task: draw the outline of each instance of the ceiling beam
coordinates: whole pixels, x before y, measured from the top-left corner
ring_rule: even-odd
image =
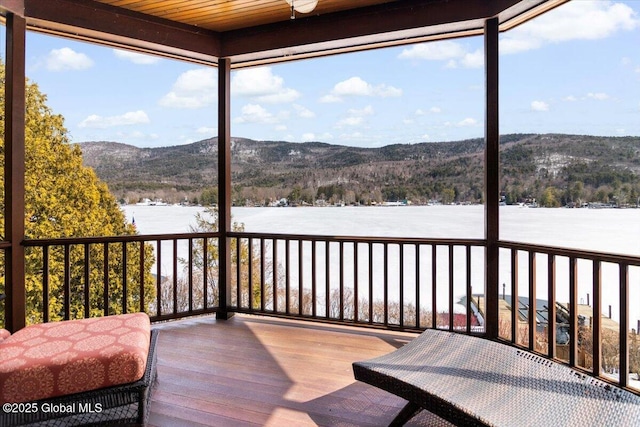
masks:
[[[219,33],[196,27],[185,25],[171,21],[91,1],[71,0],[21,0],[24,5],[24,16],[30,30],[61,35],[78,39],[96,42],[117,47],[130,48],[140,51],[205,63],[216,64],[220,50],[220,37]],[[12,6],[17,0],[0,0],[0,8]]]
[[[229,31],[222,34],[222,49],[221,56],[232,58],[236,57],[240,60],[293,55],[353,46],[361,46],[404,39],[406,44],[415,38],[452,33],[473,31],[482,34],[485,19],[496,16],[501,12],[517,4],[520,0],[479,1],[475,0],[413,0],[392,2],[334,13],[307,17],[239,30]]]

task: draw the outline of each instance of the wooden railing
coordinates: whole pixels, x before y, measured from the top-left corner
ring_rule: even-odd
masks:
[[[520,295],[515,305],[519,310],[501,310],[500,323],[501,338],[551,358],[563,360],[571,366],[583,369],[592,375],[612,379],[623,387],[629,386],[629,376],[616,374],[634,372],[636,376],[640,373],[640,334],[630,323],[631,301],[636,301],[633,313],[638,324],[638,302],[640,298],[640,257],[502,241],[500,245],[501,249],[500,260],[504,271],[510,272],[502,278],[509,284],[510,295]],[[609,301],[607,311],[603,300]]]
[[[485,333],[485,239],[446,239],[341,237],[233,232],[228,235],[232,253],[226,305],[228,311],[394,329],[417,330],[436,328],[470,334]],[[567,364],[627,388],[630,376],[614,374],[640,370],[640,339],[630,324],[630,302],[639,300],[640,257],[500,241],[500,294],[499,331],[501,341],[551,358],[564,360]],[[216,312],[220,306],[217,255],[218,233],[196,233],[98,238],[31,240],[25,242],[30,280],[28,303],[31,323],[120,313],[130,311],[146,311],[155,321]],[[603,316],[605,301],[614,307],[615,315]]]

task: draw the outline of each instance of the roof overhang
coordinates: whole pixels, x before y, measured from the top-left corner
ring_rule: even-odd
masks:
[[[233,69],[263,64],[435,40],[483,34],[485,19],[498,17],[501,31],[506,31],[563,3],[568,0],[428,0],[394,1],[349,9],[220,32],[92,0],[0,0],[0,12],[24,16],[29,30],[51,34],[215,66],[221,57],[230,58]]]

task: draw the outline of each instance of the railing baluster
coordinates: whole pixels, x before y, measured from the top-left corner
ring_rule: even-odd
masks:
[[[161,316],[162,312],[161,300],[162,298],[162,280],[161,267],[162,259],[161,240],[156,240],[156,252],[157,256],[156,263],[156,299],[157,305],[156,309],[157,313],[157,316]]]
[[[63,290],[64,312],[64,319],[69,321],[70,317],[70,278],[70,245],[65,243],[64,248],[63,283]]]
[[[449,330],[452,331],[454,330],[454,262],[453,245],[448,245],[448,276],[449,281],[448,285],[449,305],[448,309],[449,313]]]
[[[431,261],[432,293],[432,328],[435,329],[437,328],[437,317],[438,319],[437,310],[437,267],[436,269],[437,261],[437,245],[431,245],[432,250],[431,257]]]
[[[537,313],[536,300],[537,296],[536,291],[536,253],[530,250],[529,255],[529,326],[529,351],[535,351],[535,339],[537,324]]]
[[[384,326],[388,326],[389,322],[389,312],[388,289],[389,285],[388,268],[388,244],[383,242],[383,274],[384,306],[384,320],[383,322]]]
[[[49,322],[49,314],[50,310],[49,305],[49,246],[45,245],[42,249],[43,249],[43,322],[45,323]]]
[[[374,297],[373,286],[373,246],[372,242],[368,242],[368,249],[369,257],[368,255],[369,278],[369,301],[368,299],[369,304],[368,323],[373,325],[373,301]]]
[[[90,247],[88,243],[85,243],[84,246],[84,318],[90,317]]]
[[[303,283],[303,251],[304,241],[299,239],[298,244],[298,314],[300,315],[304,314],[303,307],[304,288]]]
[[[548,349],[547,357],[551,358],[556,358],[556,340],[557,338],[556,329],[556,257],[552,254],[548,254],[548,299],[549,297],[548,306],[548,329],[547,333]]]
[[[122,305],[123,303],[122,312],[123,314],[127,313],[127,296],[128,292],[127,281],[128,280],[127,273],[127,249],[126,242],[122,242],[122,288],[123,292],[122,299]]]
[[[570,366],[577,366],[578,346],[578,331],[577,316],[578,312],[577,307],[578,300],[577,291],[577,286],[578,274],[576,257],[569,257],[569,331],[570,335],[569,350],[569,362]]]
[[[173,245],[173,258],[172,262],[173,276],[173,313],[177,315],[178,309],[178,285],[177,262],[177,254],[178,250],[177,239],[172,239]]]
[[[208,308],[208,241],[209,239],[205,237],[203,240],[202,254],[203,282],[203,308],[206,309]]]
[[[416,314],[416,328],[421,328],[420,316],[421,318],[420,301],[420,290],[421,286],[420,273],[420,249],[421,245],[416,243],[415,246],[415,289],[416,301],[415,306]]]
[[[311,313],[313,317],[317,317],[317,281],[316,277],[317,271],[317,264],[316,255],[317,257],[316,249],[317,243],[316,239],[311,241],[312,247],[311,246],[312,251],[311,258],[312,259],[311,266],[311,297],[312,302]]]
[[[357,323],[359,320],[359,293],[358,288],[359,288],[358,284],[359,280],[358,275],[358,242],[354,242],[353,245],[354,272],[354,276],[353,281],[354,279],[353,302],[353,311],[354,309],[353,321]]]
[[[248,261],[248,306],[249,310],[254,310],[253,301],[253,286],[254,288],[253,279],[253,239],[249,237],[248,242],[248,254],[249,252]]]
[[[519,258],[517,249],[511,249],[511,290],[512,294],[511,299],[511,339],[512,343],[518,344],[519,322],[518,312],[519,314]]]
[[[239,236],[236,240],[236,307],[241,309],[242,305],[241,280],[242,282],[241,275],[241,250],[242,240]]]
[[[326,240],[325,243],[325,292],[326,318],[330,318],[330,241]]]
[[[285,302],[285,312],[288,316],[290,313],[290,239],[286,239],[285,242]]]
[[[620,283],[619,298],[620,311],[619,318],[619,336],[620,350],[619,383],[621,387],[628,387],[629,359],[629,344],[628,340],[629,322],[629,265],[625,263],[619,263],[619,279]]]
[[[344,319],[344,242],[340,240],[339,245],[339,318],[342,322]]]
[[[400,327],[404,327],[404,245],[399,243],[399,323]]]
[[[266,309],[266,301],[265,303],[266,297],[266,289],[265,284],[266,280],[265,273],[265,239],[260,237],[260,296],[261,294],[260,303],[260,308],[263,313]]]
[[[188,311],[191,312],[193,311],[193,238],[189,238],[188,241],[188,273],[187,271],[188,276],[187,281],[188,279]]]
[[[141,240],[140,245],[139,265],[140,277],[139,301],[140,305],[140,312],[147,312],[145,304],[145,242]]]
[[[273,310],[276,314],[278,311],[278,277],[277,279],[278,261],[277,253],[278,239],[273,239],[272,253],[273,267],[273,272],[272,270],[273,278]]]
[[[104,316],[109,316],[109,289],[110,285],[109,276],[109,243],[105,242],[103,245],[103,296],[104,312]]]
[[[471,246],[466,244],[466,309],[466,332],[469,334],[471,331],[471,321],[472,315],[471,300],[473,297],[472,291],[471,272]]]
[[[601,325],[602,321],[601,298],[601,262],[598,260],[594,260],[592,264],[593,266],[593,293],[592,328],[592,332],[593,352],[592,356],[593,360],[593,373],[598,376],[601,372],[602,353],[601,344]]]

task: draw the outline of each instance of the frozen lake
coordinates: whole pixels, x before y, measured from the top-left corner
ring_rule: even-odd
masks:
[[[341,236],[414,237],[449,238],[484,238],[484,206],[421,206],[414,207],[236,208],[232,210],[233,221],[243,223],[247,232],[305,234]],[[500,207],[500,239],[505,240],[640,256],[640,209],[535,209],[512,206]],[[195,223],[194,216],[204,208],[173,206],[131,206],[123,207],[128,220],[135,219],[139,234],[186,233]],[[603,306],[606,313],[611,304],[614,320],[618,315],[617,268],[603,264]],[[630,306],[630,321],[633,328],[640,317],[640,270],[631,267]],[[579,266],[579,300],[584,303],[591,291],[591,263],[581,262]],[[537,263],[539,298],[546,298],[546,257],[540,256]],[[560,273],[557,278],[557,301],[568,301],[568,276]],[[500,283],[507,282],[507,294],[509,293],[510,267],[509,262],[500,262]],[[528,269],[527,262],[520,261],[521,288],[526,288]],[[440,308],[444,308],[449,295],[438,295]],[[171,267],[163,247],[163,271]],[[473,264],[473,274],[483,275],[482,265]],[[395,278],[399,266],[391,266],[390,275]],[[464,285],[459,285],[456,279],[456,292],[463,292]],[[566,260],[558,260],[560,269]],[[408,271],[412,270],[411,265],[403,267]]]
[[[256,232],[355,236],[461,238],[484,238],[484,208],[480,206],[421,206],[415,207],[270,208],[251,208],[237,207],[232,210],[233,221],[244,223],[246,232]],[[640,209],[535,209],[512,206],[500,207],[500,239],[634,255],[640,256]],[[165,206],[140,206],[131,205],[123,207],[128,220],[134,218],[140,234],[173,233],[189,232],[191,225],[195,225],[194,215],[204,209],[199,207]]]

